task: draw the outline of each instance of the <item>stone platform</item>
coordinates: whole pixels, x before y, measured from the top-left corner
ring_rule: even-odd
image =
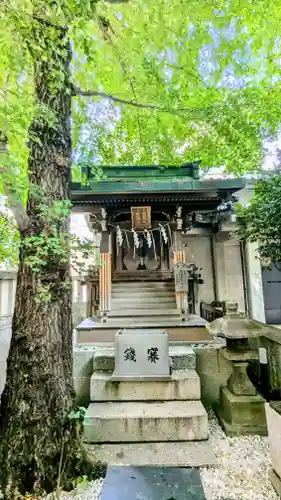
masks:
[[[184,310],[177,308],[174,280],[166,281],[136,281],[136,276],[134,282],[113,282],[112,286],[110,302],[110,310],[100,314],[100,318],[88,318],[81,322],[77,327],[77,339],[78,343],[92,342],[107,342],[114,341],[116,332],[120,329],[133,329],[138,328],[143,330],[152,329],[163,329],[167,331],[169,335],[169,340],[185,341],[204,340],[210,338],[208,333],[205,327],[206,321],[198,315],[190,315]]]
[[[111,464],[128,465],[147,465],[178,466],[189,467],[215,464],[215,459],[208,438],[208,419],[206,411],[201,401],[200,379],[195,370],[196,363],[194,350],[188,346],[169,346],[170,361],[173,368],[171,380],[153,381],[112,381],[111,377],[115,367],[114,346],[105,348],[100,347],[95,350],[92,361],[92,374],[90,384],[91,401],[84,422],[84,439],[92,454]]]
[[[206,321],[197,315],[191,315],[187,321],[175,315],[170,316],[169,313],[165,315],[162,310],[161,316],[157,315],[146,316],[142,315],[132,318],[124,316],[112,317],[108,318],[103,321],[97,319],[87,318],[76,327],[77,333],[77,344],[94,343],[107,343],[114,342],[116,332],[122,328],[130,329],[139,328],[147,329],[156,328],[160,328],[164,329],[168,332],[170,341],[190,342],[211,341],[211,337],[205,327]]]
[[[169,345],[169,353],[171,364],[173,370],[178,370],[191,369],[195,370],[196,366],[196,360],[194,350],[190,346],[186,345]],[[92,355],[93,363],[93,371],[102,371],[113,372],[115,368],[115,359],[114,355],[115,351],[114,344],[112,343],[104,346],[101,344],[94,347]]]
[[[137,401],[117,402],[113,402],[91,403],[84,421],[84,441],[93,443],[102,442],[100,443],[115,442],[119,443],[132,442],[187,441],[208,440],[208,421],[206,412],[201,401],[164,401],[158,402]]]
[[[174,371],[172,375],[171,381],[157,381],[157,385],[154,381],[131,381],[111,382],[112,372],[95,371],[91,379],[90,387],[91,401],[101,402],[102,401],[106,402],[123,401],[153,401],[173,401],[184,400],[182,401],[196,400],[200,391],[200,378],[194,369]]]
[[[102,461],[110,465],[127,465],[144,466],[175,467],[199,467],[216,465],[216,460],[211,446],[208,441],[192,441],[178,442],[162,442],[140,443],[127,443],[85,444],[89,452],[94,458]]]
[[[265,402],[264,398],[259,395],[245,396],[238,396],[233,394],[226,386],[221,389],[221,405],[216,410],[217,415],[222,426],[227,435],[231,436],[248,435],[256,435],[267,436],[267,430],[264,406]]]

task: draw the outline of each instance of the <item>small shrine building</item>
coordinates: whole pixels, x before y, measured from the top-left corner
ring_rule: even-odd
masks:
[[[205,321],[202,317],[202,304],[223,301],[228,299],[237,300],[240,310],[245,310],[245,283],[243,253],[240,242],[232,236],[233,224],[233,205],[235,194],[245,186],[245,180],[240,178],[206,179],[199,177],[199,162],[178,166],[101,166],[105,179],[97,182],[89,169],[83,171],[83,182],[72,182],[71,195],[74,212],[84,213],[91,229],[100,234],[99,256],[100,268],[96,275],[88,276],[88,291],[87,318],[78,327],[78,342],[112,341],[116,332],[121,328],[164,328],[168,331],[170,340],[204,340],[208,334],[204,327]]]

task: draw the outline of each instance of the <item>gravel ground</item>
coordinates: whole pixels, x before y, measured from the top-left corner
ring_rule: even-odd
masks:
[[[201,468],[201,477],[206,497],[206,500],[279,500],[268,478],[268,472],[271,467],[268,444],[267,438],[263,438],[258,436],[246,436],[238,438],[230,438],[226,436],[219,425],[214,413],[210,410],[209,417],[210,438],[213,444],[218,463],[218,468]],[[70,493],[61,494],[60,500],[99,500],[100,494],[102,487],[102,480],[90,483],[86,489],[79,488]],[[53,497],[49,495],[46,500],[53,500]]]
[[[201,476],[207,500],[280,500],[268,479],[268,472],[271,468],[271,462],[269,454],[268,442],[267,438],[256,436],[247,436],[236,438],[230,438],[226,436],[219,425],[213,412],[209,412],[209,425],[211,437],[218,463],[218,468],[205,468],[201,469]]]
[[[103,484],[103,479],[98,479],[100,480],[94,481],[89,483],[86,488],[80,487],[77,488],[71,492],[67,493],[60,493],[59,497],[53,494],[50,494],[42,500],[99,500]]]

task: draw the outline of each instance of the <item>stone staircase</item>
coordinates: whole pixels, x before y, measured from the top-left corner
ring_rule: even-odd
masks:
[[[84,422],[84,440],[94,456],[111,464],[120,465],[141,465],[178,466],[183,467],[192,466],[215,465],[215,460],[208,438],[208,419],[206,411],[201,402],[200,380],[195,368],[195,354],[192,348],[185,346],[169,346],[172,371],[172,379],[164,381],[110,381],[114,367],[114,350],[96,349],[93,360],[93,373],[90,384],[91,400]]]
[[[176,304],[174,288],[174,281],[162,282],[151,282],[123,282],[113,283],[112,288],[112,295],[111,310],[106,317],[102,318],[102,322],[106,324],[108,327],[112,326],[121,328],[133,326],[134,327],[181,326],[185,323],[186,317],[184,313],[176,308]]]

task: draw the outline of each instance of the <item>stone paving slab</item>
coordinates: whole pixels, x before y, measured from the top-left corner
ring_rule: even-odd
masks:
[[[86,445],[90,455],[94,458],[110,465],[137,466],[181,467],[201,467],[208,466],[217,467],[217,460],[214,453],[213,447],[210,441],[194,441],[192,442],[166,442],[134,443],[102,444]]]
[[[150,467],[109,467],[107,471],[101,496],[101,500],[206,500],[202,485],[199,471],[193,468],[189,469]]]

